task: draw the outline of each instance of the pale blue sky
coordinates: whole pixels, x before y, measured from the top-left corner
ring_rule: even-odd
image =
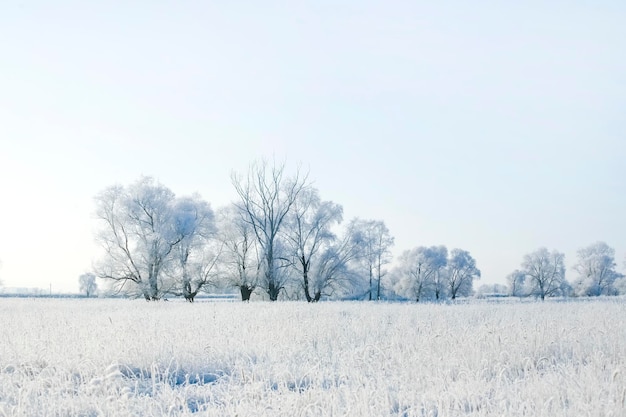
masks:
[[[152,175],[179,195],[197,191],[216,208],[236,198],[230,180],[231,169],[243,171],[253,159],[273,156],[293,167],[299,163],[308,168],[323,197],[344,205],[345,215],[384,220],[396,238],[395,253],[421,245],[444,244],[469,250],[477,261],[485,283],[504,282],[504,277],[519,265],[524,254],[543,246],[564,251],[571,267],[577,249],[602,239],[615,248],[621,271],[626,253],[626,4],[622,1],[433,2],[421,1],[210,2],[206,1],[4,1],[0,6],[0,230],[0,277],[7,286],[48,287],[61,291],[77,290],[78,275],[89,269],[94,255],[92,197],[109,184],[134,182],[141,175]]]

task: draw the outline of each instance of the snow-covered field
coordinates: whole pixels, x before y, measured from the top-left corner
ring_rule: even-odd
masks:
[[[514,303],[473,303],[461,305],[349,303],[199,303],[108,300],[0,299],[0,416],[148,416],[552,416],[625,416],[626,410],[626,302],[623,298],[576,302]]]

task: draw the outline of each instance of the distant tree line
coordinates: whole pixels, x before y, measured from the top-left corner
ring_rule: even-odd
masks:
[[[314,302],[324,299],[407,299],[416,301],[452,299],[472,295],[474,280],[480,279],[480,271],[470,253],[461,249],[448,250],[445,246],[419,247],[402,252],[392,267],[391,249],[395,241],[383,221],[354,218],[344,224],[342,205],[322,200],[317,190],[300,170],[288,176],[283,165],[262,161],[252,162],[246,174],[232,173],[231,180],[238,197],[233,203],[215,210],[197,194],[181,197],[150,177],[143,177],[128,186],[116,185],[106,188],[96,196],[96,216],[99,222],[96,238],[102,248],[102,255],[95,261],[93,272],[80,277],[81,290],[89,296],[96,291],[95,276],[108,282],[110,291],[149,300],[158,300],[167,296],[180,296],[192,302],[199,293],[237,290],[245,302],[252,297],[273,300],[303,300]],[[521,268],[508,277],[512,295],[542,297],[575,293],[588,295],[615,294],[620,287],[616,283],[621,276],[614,271],[614,263],[598,276],[595,251],[591,250],[577,268],[583,279],[572,286],[565,284],[562,254],[542,249],[525,257]]]
[[[577,253],[577,261],[573,268],[577,276],[571,281],[566,280],[565,255],[555,250],[550,251],[546,248],[542,248],[524,256],[521,267],[507,276],[508,292],[511,296],[526,297],[537,297],[542,299],[555,296],[609,296],[626,294],[626,277],[616,270],[615,251],[604,242],[596,242],[587,247],[579,249]]]

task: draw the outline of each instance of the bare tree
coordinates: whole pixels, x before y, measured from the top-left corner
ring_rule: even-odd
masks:
[[[480,271],[476,266],[476,261],[467,251],[459,249],[453,249],[448,260],[445,276],[447,284],[447,289],[448,293],[453,300],[459,295],[467,296],[471,294],[474,279],[478,279],[481,275]]]
[[[284,171],[284,165],[275,165],[269,166],[265,160],[251,165],[246,178],[242,178],[234,173],[231,178],[240,200],[235,204],[242,213],[246,221],[251,225],[262,253],[263,265],[263,281],[264,289],[272,301],[276,301],[285,284],[287,276],[280,268],[287,266],[284,261],[287,254],[280,252],[286,248],[279,238],[284,221],[302,190],[308,186],[307,176],[301,174],[299,170],[291,177],[286,177]]]
[[[554,250],[550,252],[545,248],[540,248],[535,252],[525,255],[522,263],[522,270],[525,275],[531,294],[540,297],[542,301],[546,297],[561,295],[564,293],[565,275],[564,254]]]
[[[218,236],[223,245],[224,253],[222,260],[223,272],[227,285],[236,287],[240,291],[242,301],[249,301],[251,296],[258,284],[261,265],[257,248],[258,248],[252,225],[242,216],[242,212],[233,205],[221,209],[218,213]]]
[[[574,284],[575,290],[577,295],[595,296],[604,295],[617,295],[618,291],[615,287],[615,282],[623,276],[616,271],[615,254],[615,250],[607,245],[605,242],[597,242],[587,247],[582,248],[577,252],[578,260],[574,268],[579,274],[578,278]]]
[[[96,276],[92,273],[85,273],[79,276],[79,284],[80,292],[86,295],[87,298],[95,294],[97,290]]]
[[[391,248],[394,244],[394,240],[384,222],[379,220],[359,220],[357,219],[354,226],[355,232],[360,234],[361,246],[363,252],[361,258],[368,275],[369,288],[368,295],[369,300],[377,299],[381,299],[381,281],[386,273],[384,266],[391,262]]]
[[[317,189],[309,186],[301,192],[299,197],[294,204],[287,223],[286,239],[290,246],[290,250],[295,258],[292,264],[302,278],[302,289],[307,302],[319,301],[323,290],[334,274],[329,264],[342,264],[340,251],[333,247],[336,237],[331,228],[341,222],[343,210],[341,206],[332,202],[320,200]],[[312,270],[317,276],[311,277]]]

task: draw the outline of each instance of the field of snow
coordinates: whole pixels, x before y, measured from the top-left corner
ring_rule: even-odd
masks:
[[[152,302],[117,300],[0,299],[0,416],[379,416],[625,416],[626,408],[626,299],[618,298],[579,302],[512,303],[474,302],[460,305],[351,303],[300,303]]]

